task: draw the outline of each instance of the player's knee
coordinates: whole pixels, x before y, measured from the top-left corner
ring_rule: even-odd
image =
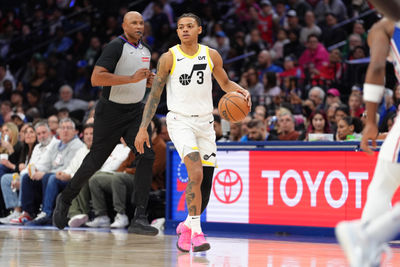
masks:
[[[203,178],[203,172],[201,168],[196,168],[190,172],[189,179],[196,184],[201,185]]]

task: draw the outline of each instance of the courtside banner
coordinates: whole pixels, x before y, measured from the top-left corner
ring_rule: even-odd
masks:
[[[306,226],[334,227],[340,220],[360,218],[362,209],[365,203],[368,186],[372,178],[376,162],[377,156],[369,156],[362,152],[342,151],[251,151],[250,156],[250,216],[250,223],[259,224]]]
[[[368,186],[373,176],[378,153],[373,156],[368,156],[364,152],[348,151],[267,151],[253,150],[249,151],[235,150],[222,150],[217,153],[217,167],[214,172],[213,186],[207,211],[202,216],[202,220],[209,222],[241,223],[273,225],[328,227],[334,227],[340,220],[360,218],[362,210],[365,204]],[[182,220],[186,218],[187,213],[184,191],[186,187],[187,177],[186,167],[180,161],[178,154],[174,150],[171,160],[172,195],[171,220]],[[398,193],[393,200],[399,200]]]

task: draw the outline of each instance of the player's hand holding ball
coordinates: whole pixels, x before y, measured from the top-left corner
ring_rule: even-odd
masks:
[[[239,122],[243,120],[247,115],[250,112],[251,106],[250,94],[246,90],[242,90],[246,92],[239,91],[241,92],[229,92],[224,95],[220,100],[218,106],[219,113],[222,118],[228,121],[233,122]]]

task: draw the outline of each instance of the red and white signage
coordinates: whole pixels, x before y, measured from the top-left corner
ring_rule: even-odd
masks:
[[[207,210],[206,220],[210,222],[222,222],[301,226],[334,227],[340,220],[360,218],[362,209],[365,204],[368,186],[373,176],[377,155],[369,156],[362,152],[344,151],[219,151],[217,155],[218,167],[214,172],[213,188]]]

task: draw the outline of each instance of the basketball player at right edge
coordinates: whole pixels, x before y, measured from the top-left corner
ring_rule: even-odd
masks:
[[[250,93],[234,82],[229,80],[223,66],[222,58],[218,52],[198,43],[198,37],[202,31],[200,18],[192,13],[185,13],[177,19],[177,33],[181,43],[171,48],[161,56],[157,68],[157,73],[154,79],[151,91],[145,107],[140,128],[135,140],[135,146],[140,154],[144,151],[144,143],[149,146],[149,138],[146,129],[156,111],[165,83],[167,90],[167,104],[169,112],[167,116],[167,129],[176,149],[187,168],[189,179],[185,192],[188,214],[187,219],[179,224],[176,230],[178,235],[177,248],[183,252],[189,252],[191,248],[193,252],[209,250],[210,246],[205,239],[201,228],[200,219],[201,214],[207,206],[212,186],[212,181],[216,160],[216,139],[213,127],[212,73],[224,92],[236,91],[244,95],[250,108],[251,104]]]
[[[390,249],[387,243],[393,239],[400,231],[400,202],[391,209],[391,201],[394,194],[400,185],[400,116],[398,115],[394,125],[385,140],[380,150],[373,178],[369,186],[367,194],[367,200],[363,210],[361,220],[357,220],[341,222],[337,225],[335,231],[337,239],[342,247],[351,267],[366,266],[380,266],[382,253],[386,251],[387,259],[390,255]],[[383,96],[385,75],[386,58],[390,52],[394,62],[395,72],[400,82],[400,75],[400,1],[376,0],[372,2],[386,15],[399,21],[397,23],[387,18],[383,18],[373,26],[368,35],[368,41],[370,48],[370,62],[367,72],[363,92],[367,110],[367,121],[361,142],[361,148],[370,155],[374,153],[368,145],[370,139],[375,148],[378,132],[375,115]]]

